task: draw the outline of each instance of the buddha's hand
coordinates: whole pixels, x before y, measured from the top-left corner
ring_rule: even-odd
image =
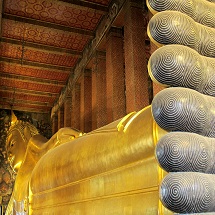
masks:
[[[215,16],[215,4],[204,0],[179,1],[177,0],[148,0],[147,4],[153,13],[162,11],[153,16],[148,25],[148,32],[149,36],[153,42],[158,45],[165,45],[153,53],[148,63],[149,74],[154,82],[171,87],[162,91],[156,95],[152,103],[152,113],[155,120],[159,126],[170,132],[159,140],[156,149],[156,157],[161,167],[169,173],[163,180],[160,187],[160,198],[164,206],[173,211],[178,213],[185,214],[190,213],[215,214],[215,104]],[[167,10],[177,10],[180,12],[174,11],[164,11]]]
[[[76,129],[70,128],[71,127],[67,127],[59,129],[57,133],[56,132],[56,137],[55,146],[57,146],[67,142],[69,142],[83,135],[84,133]]]

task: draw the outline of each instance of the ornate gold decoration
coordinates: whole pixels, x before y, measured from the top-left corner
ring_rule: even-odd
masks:
[[[13,125],[17,122],[17,118],[12,109],[11,112],[11,125]]]

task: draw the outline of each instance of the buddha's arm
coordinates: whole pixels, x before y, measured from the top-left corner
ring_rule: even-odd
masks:
[[[83,135],[84,133],[78,130],[71,128],[67,127],[59,129],[49,140],[48,140],[44,146],[43,145],[44,150],[48,151],[48,150],[56,147],[67,142],[69,142]]]
[[[34,136],[30,138],[26,152],[25,157],[19,170],[17,175],[15,184],[14,189],[14,199],[17,201],[21,201],[26,198],[28,187],[29,179],[34,168],[39,159],[51,149],[56,147],[57,146],[66,142],[72,141],[74,139],[82,135],[82,132],[69,128],[62,128],[56,133],[48,140],[46,138],[39,134]]]
[[[47,151],[41,150],[42,146],[46,143],[47,139],[41,135],[37,135],[33,136],[29,141],[25,156],[21,166],[17,174],[15,183],[13,191],[13,197],[15,201],[20,202],[24,200],[27,196],[28,192],[28,187],[29,179],[31,175],[33,169],[38,161],[46,152]]]

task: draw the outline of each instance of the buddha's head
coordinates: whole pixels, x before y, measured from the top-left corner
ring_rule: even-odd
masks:
[[[6,144],[6,148],[8,159],[9,162],[14,171],[17,172],[23,161],[26,151],[29,140],[33,135],[38,134],[36,127],[31,124],[30,123],[21,121],[16,119],[15,122],[13,118],[11,125],[7,134]]]

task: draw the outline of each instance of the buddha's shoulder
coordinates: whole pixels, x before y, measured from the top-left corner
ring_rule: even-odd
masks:
[[[30,146],[31,145],[35,145],[40,147],[44,145],[47,141],[47,138],[46,138],[40,134],[35,134],[37,135],[32,136],[29,141]]]

